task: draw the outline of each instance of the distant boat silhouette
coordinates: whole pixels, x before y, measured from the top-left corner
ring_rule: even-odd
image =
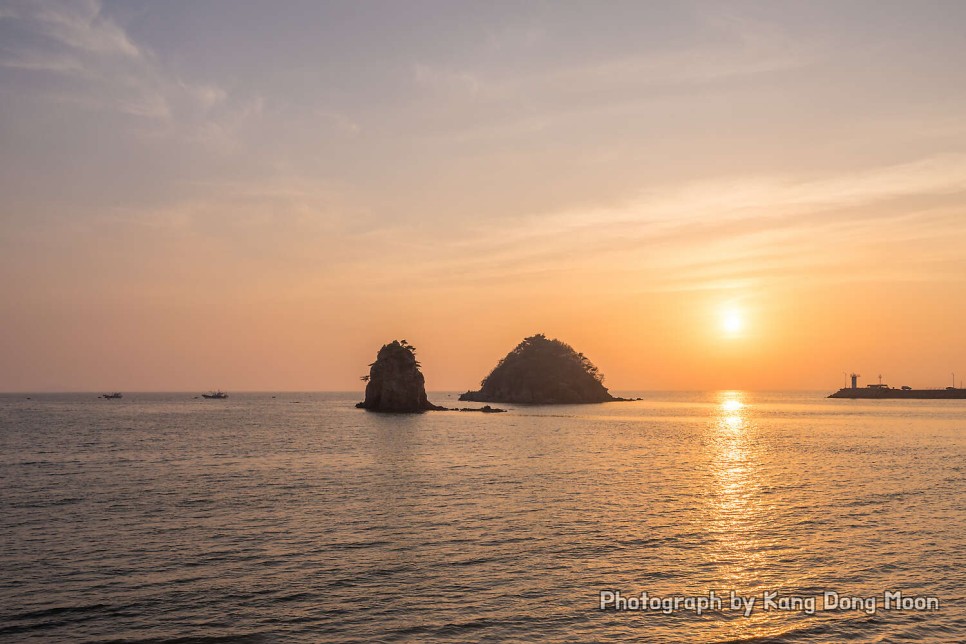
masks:
[[[101,398],[108,399],[119,399],[123,398],[123,396],[121,392],[113,392],[115,393],[101,395]]]
[[[224,399],[228,398],[228,394],[220,390],[207,393],[203,393],[202,397],[206,399]]]

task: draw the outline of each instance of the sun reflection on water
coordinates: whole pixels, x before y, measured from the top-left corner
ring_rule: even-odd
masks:
[[[760,535],[767,521],[767,508],[760,503],[761,477],[761,464],[754,435],[754,428],[749,419],[749,410],[744,392],[729,391],[719,393],[709,420],[707,445],[712,487],[706,510],[707,528],[716,545],[713,555],[718,583],[725,584],[729,589],[742,590],[753,588],[759,583],[759,572],[764,564]],[[734,625],[736,636],[753,634],[758,625],[744,619]]]

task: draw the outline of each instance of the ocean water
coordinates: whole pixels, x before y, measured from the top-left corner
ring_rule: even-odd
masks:
[[[99,400],[92,394],[0,395],[0,639],[12,641],[135,641],[358,642],[398,641],[951,642],[966,640],[966,401],[828,401],[819,393],[623,393],[647,400],[586,406],[514,407],[507,414],[433,413],[410,416],[377,415],[352,408],[359,394],[234,394],[224,402],[194,399],[191,394],[126,394],[123,400]],[[633,597],[707,596],[712,589],[726,601],[709,612],[599,609],[601,590]],[[886,591],[939,599],[938,610],[884,610]],[[825,591],[876,602],[874,609],[822,610]],[[779,598],[816,598],[816,611],[761,607],[770,591]],[[749,617],[729,606],[729,591],[758,602]],[[455,405],[455,394],[434,394],[431,401]]]

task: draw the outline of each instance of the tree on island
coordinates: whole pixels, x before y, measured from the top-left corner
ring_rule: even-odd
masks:
[[[364,402],[358,403],[357,407],[373,411],[412,413],[442,409],[428,401],[425,390],[424,377],[415,356],[415,348],[404,340],[394,341],[380,348],[375,362],[370,364],[370,372],[368,376],[362,376],[361,380],[367,382]]]
[[[480,391],[467,392],[460,396],[460,400],[471,401],[534,404],[574,404],[607,402],[620,399],[611,396],[603,384],[604,377],[593,363],[582,353],[578,353],[569,345],[557,339],[549,339],[541,333],[526,338],[501,360],[486,378],[482,381]]]

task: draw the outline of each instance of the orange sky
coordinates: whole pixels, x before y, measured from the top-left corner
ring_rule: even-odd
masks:
[[[381,343],[403,338],[416,345],[430,391],[471,389],[521,338],[539,331],[570,343],[596,363],[611,389],[835,389],[848,369],[894,385],[945,386],[966,375],[966,83],[962,83],[964,5],[955,3],[629,4],[609,8],[531,5],[526,12],[480,5],[447,12],[434,2],[365,12],[349,6],[309,6],[282,16],[266,5],[243,6],[229,16],[211,6],[105,5],[92,1],[1,9],[0,112],[0,390],[355,390]],[[725,329],[728,315],[738,319],[740,330]]]

